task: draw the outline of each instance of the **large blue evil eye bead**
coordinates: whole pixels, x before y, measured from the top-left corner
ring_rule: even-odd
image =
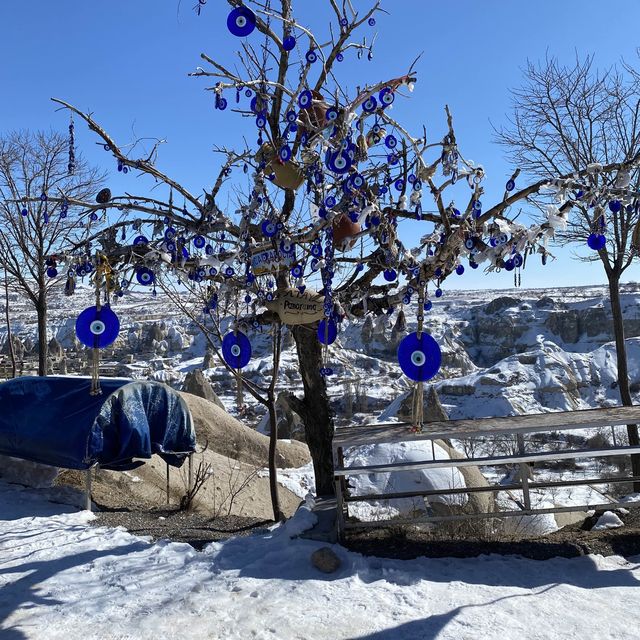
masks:
[[[77,317],[75,327],[77,336],[81,343],[90,348],[103,348],[113,343],[118,336],[120,327],[119,318],[106,304],[99,309],[95,305],[86,309]]]
[[[434,377],[440,368],[441,360],[441,350],[437,343],[429,334],[422,333],[419,338],[417,333],[411,333],[401,341],[398,350],[398,361],[403,372],[406,376],[415,381],[425,381]]]
[[[251,358],[252,352],[250,341],[244,333],[240,332],[230,332],[223,338],[222,345],[222,352],[224,360],[234,369],[240,369],[246,366],[249,362]]]
[[[245,37],[251,34],[255,28],[256,22],[255,14],[249,8],[244,6],[241,6],[234,9],[228,14],[227,21],[228,30],[234,35],[238,37]]]

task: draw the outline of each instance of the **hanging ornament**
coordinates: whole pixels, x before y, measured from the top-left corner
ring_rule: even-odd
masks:
[[[103,348],[113,343],[119,334],[120,324],[117,316],[110,308],[108,304],[99,308],[96,306],[87,307],[77,318],[75,326],[76,334],[80,342],[87,347],[92,348]]]
[[[334,343],[337,337],[337,326],[335,320],[326,318],[320,321],[317,331],[319,341],[324,345],[329,345]]]
[[[195,247],[200,249],[204,247],[206,243],[206,240],[204,236],[200,235],[196,235],[193,239],[193,243]]]
[[[251,343],[245,334],[239,331],[229,333],[223,338],[222,345],[222,352],[224,360],[234,369],[240,369],[246,366],[250,361],[252,353]]]
[[[428,334],[424,333],[419,337],[417,331],[405,337],[400,343],[398,350],[398,361],[403,372],[406,376],[415,381],[426,381],[434,377],[437,373],[441,364],[441,351],[439,346],[435,340]]]
[[[238,37],[245,37],[249,35],[254,31],[256,24],[256,18],[254,13],[247,6],[241,6],[234,9],[228,14],[227,21],[228,30],[234,35]]]
[[[384,279],[388,282],[392,282],[396,280],[397,278],[397,272],[393,269],[386,269],[383,273],[383,275]]]
[[[155,281],[155,276],[154,272],[150,269],[146,267],[141,267],[136,270],[136,279],[138,283],[145,286],[152,285]]]
[[[104,188],[100,190],[96,196],[96,202],[100,204],[105,204],[110,201],[112,196],[111,192],[109,188]]]
[[[311,108],[312,104],[312,95],[310,90],[306,89],[300,93],[298,99],[298,103],[299,107],[303,109],[307,109]]]
[[[373,96],[369,96],[363,103],[362,108],[365,113],[373,113],[377,108],[377,99]]]
[[[65,296],[72,296],[75,291],[76,283],[75,279],[73,275],[73,271],[69,271],[69,273],[65,285],[64,292]]]
[[[70,116],[69,133],[68,172],[68,175],[73,175],[75,171],[76,166],[75,153],[75,146],[74,127],[73,116],[72,112]]]
[[[387,87],[380,91],[378,95],[378,99],[383,109],[389,106],[393,103],[395,99],[395,95],[391,88]]]
[[[608,207],[611,212],[613,213],[617,213],[621,210],[622,206],[620,201],[618,200],[613,200],[608,203]]]
[[[261,229],[264,236],[268,238],[271,238],[276,235],[277,231],[278,231],[276,223],[270,220],[264,220],[261,225]]]

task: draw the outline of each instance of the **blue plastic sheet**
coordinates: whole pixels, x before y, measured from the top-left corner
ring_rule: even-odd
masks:
[[[140,465],[136,460],[147,459],[157,453],[173,466],[180,466],[188,454],[195,450],[195,432],[189,410],[179,394],[166,385],[156,382],[101,379],[102,395],[90,396],[91,379],[85,378],[63,377],[21,377],[0,384],[0,453],[6,455],[69,469],[87,469],[98,463],[101,467],[109,469],[127,469]]]

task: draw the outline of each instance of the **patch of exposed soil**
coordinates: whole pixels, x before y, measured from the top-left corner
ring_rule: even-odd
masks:
[[[554,557],[574,557],[590,554],[630,556],[640,555],[640,509],[634,508],[627,514],[618,514],[626,525],[620,528],[595,531],[590,530],[597,520],[599,512],[582,524],[570,525],[543,537],[531,538],[501,538],[497,536],[477,536],[467,535],[457,539],[446,539],[442,535],[417,527],[400,526],[361,530],[348,530],[344,546],[353,551],[367,555],[400,559],[412,559],[420,556],[437,557],[472,557],[484,554],[513,554],[537,560],[545,560]]]
[[[174,509],[154,508],[146,511],[122,510],[109,510],[96,513],[97,518],[90,523],[95,526],[123,527],[133,534],[140,536],[150,536],[153,540],[164,539],[187,543],[200,551],[211,542],[223,540],[233,536],[248,535],[274,523],[273,522],[235,515],[211,517],[198,513],[185,512]]]

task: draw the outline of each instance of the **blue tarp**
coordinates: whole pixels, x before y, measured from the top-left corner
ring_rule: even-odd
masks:
[[[140,465],[133,459],[149,459],[152,454],[158,454],[174,466],[180,466],[188,454],[195,450],[195,432],[189,410],[179,394],[166,385],[156,382],[101,379],[102,395],[90,396],[91,379],[85,378],[63,377],[21,377],[0,384],[0,454],[11,456],[67,469],[87,469],[98,463],[101,467],[109,469],[128,469]]]

